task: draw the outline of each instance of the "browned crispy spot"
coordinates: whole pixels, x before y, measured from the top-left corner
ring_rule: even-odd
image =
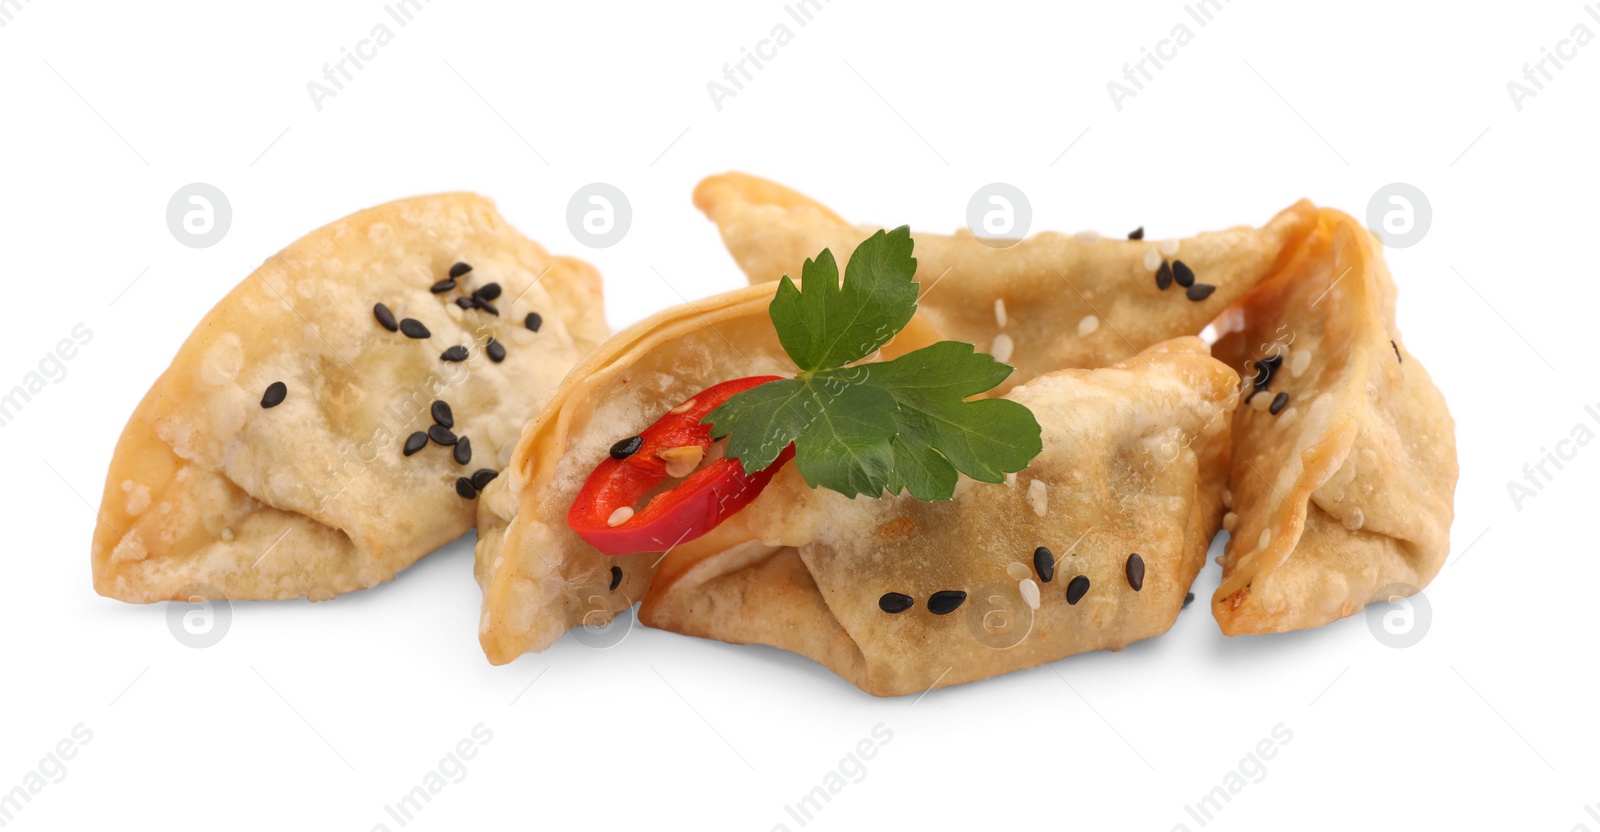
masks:
[[[906,537],[914,533],[916,526],[915,521],[907,516],[900,516],[879,527],[875,532],[878,537],[887,541],[895,541]]]

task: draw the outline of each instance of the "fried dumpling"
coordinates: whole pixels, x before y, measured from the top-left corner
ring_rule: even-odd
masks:
[[[786,468],[738,518],[741,528],[696,551],[674,551],[666,557],[641,608],[641,620],[650,626],[737,643],[765,643],[811,657],[876,696],[906,694],[1035,666],[1088,650],[1114,649],[1165,632],[1176,619],[1220,521],[1229,447],[1228,419],[1237,399],[1237,374],[1208,356],[1204,341],[1192,337],[1162,343],[1109,368],[1052,372],[1013,389],[1006,397],[1029,406],[1043,428],[1043,452],[1010,483],[989,485],[962,477],[952,501],[921,502],[906,496],[849,499],[830,491],[809,489],[795,471]]]
[[[542,650],[571,628],[603,626],[643,597],[664,554],[659,552],[609,557],[586,543],[567,524],[568,512],[589,474],[617,442],[637,434],[669,410],[708,387],[737,377],[793,374],[798,371],[781,348],[767,312],[777,285],[766,283],[665,310],[617,334],[576,367],[525,428],[504,475],[489,485],[480,501],[475,571],[484,596],[479,638],[490,662],[503,665],[525,652]],[[704,538],[676,547],[666,540],[659,549],[692,556],[741,531],[740,513]],[[888,357],[925,344],[904,333],[883,350]]]
[[[1247,398],[1234,415],[1231,485],[1233,508],[1222,582],[1212,601],[1214,614],[1226,634],[1265,633],[1313,627],[1356,613],[1371,601],[1410,594],[1427,585],[1447,557],[1457,471],[1453,423],[1443,398],[1420,363],[1405,347],[1394,321],[1396,291],[1371,234],[1346,214],[1322,209],[1311,232],[1293,246],[1272,276],[1248,293],[1218,324],[1227,333],[1215,344],[1216,355],[1242,374]]]
[[[663,312],[615,336],[577,367],[526,428],[504,476],[490,484],[480,504],[477,574],[485,595],[479,637],[493,664],[545,647],[571,628],[605,623],[641,598],[640,620],[648,626],[738,643],[766,643],[812,657],[873,694],[893,695],[990,676],[1094,649],[1117,649],[1170,628],[1221,520],[1231,411],[1238,399],[1238,377],[1194,337],[1165,342],[1111,368],[1048,373],[1008,394],[1030,407],[1043,427],[1043,452],[1009,485],[960,480],[953,500],[928,504],[908,497],[850,498],[807,486],[793,464],[783,467],[754,501],[703,536],[680,543],[662,540],[658,551],[609,558],[568,526],[568,515],[591,473],[609,454],[637,452],[627,440],[713,385],[750,376],[795,374],[768,315],[776,284],[764,283]],[[885,360],[926,345],[943,334],[925,326],[909,327],[881,351]]]
[[[553,256],[508,225],[489,200],[470,194],[445,194],[397,201],[354,214],[311,233],[272,257],[221,300],[199,324],[128,420],[110,464],[91,553],[95,586],[101,594],[135,603],[189,597],[195,584],[210,585],[232,599],[324,598],[375,585],[473,527],[477,493],[506,461],[527,416],[573,364],[606,337],[599,274],[580,260]]]
[[[1274,269],[1281,251],[1310,228],[1316,209],[1304,201],[1284,210],[1261,228],[1242,226],[1177,241],[1139,241],[1043,232],[1004,248],[991,247],[964,229],[953,235],[916,234],[919,283],[924,287],[919,312],[947,338],[968,342],[1017,368],[1001,390],[1055,369],[1099,367],[1129,357],[1162,340],[1198,333],[1221,312]],[[829,247],[841,263],[877,226],[852,226],[824,206],[781,185],[739,172],[705,178],[695,189],[694,202],[717,225],[728,251],[753,283],[776,280],[786,273],[798,281],[804,260]]]

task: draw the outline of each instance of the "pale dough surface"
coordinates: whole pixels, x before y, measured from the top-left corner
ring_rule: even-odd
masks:
[[[188,597],[193,584],[208,584],[233,599],[326,598],[383,582],[424,555],[471,529],[476,505],[455,493],[456,477],[503,466],[525,420],[575,362],[606,338],[599,273],[578,259],[552,256],[507,224],[489,200],[470,194],[444,194],[390,202],[319,228],[273,256],[220,301],[198,325],[130,417],[110,464],[92,547],[95,588],[103,595],[137,603]],[[433,423],[428,408],[436,398],[452,405],[456,433],[470,437],[474,453],[468,465],[455,464],[448,448],[432,444],[410,458],[400,452],[406,436]],[[432,337],[414,340],[380,326],[372,309],[378,303],[426,325]],[[499,315],[459,308],[454,298],[491,282],[500,283]],[[474,267],[450,293],[429,292],[458,260]],[[271,383],[288,386],[283,404],[263,409],[260,400]],[[483,350],[491,337],[506,348],[504,362],[491,362]],[[440,354],[453,345],[470,350],[464,362],[443,362]],[[537,333],[523,325],[529,311],[543,316]]]
[[[1315,627],[1359,611],[1372,601],[1413,594],[1431,582],[1447,556],[1458,470],[1453,421],[1443,398],[1419,360],[1406,349],[1394,319],[1396,290],[1371,234],[1346,214],[1324,209],[1313,231],[1295,244],[1282,269],[1246,295],[1222,322],[1229,331],[1216,345],[1216,355],[1251,380],[1262,360],[1282,360],[1252,406],[1240,405],[1235,416],[1231,485],[1237,521],[1223,560],[1224,578],[1213,599],[1214,613],[1225,634],[1263,633]],[[1288,398],[1277,414],[1259,407],[1282,394]]]

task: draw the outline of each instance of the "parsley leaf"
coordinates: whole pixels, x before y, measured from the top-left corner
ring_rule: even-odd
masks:
[[[902,226],[889,233],[881,230],[860,244],[851,257],[841,288],[836,260],[826,248],[815,260],[807,260],[801,269],[805,291],[798,289],[790,277],[785,274],[769,309],[782,346],[803,373],[839,367],[867,356],[885,344],[908,323],[916,309],[918,286],[913,280],[917,263],[911,255],[913,244],[908,227]]]
[[[707,416],[715,435],[728,434],[727,456],[740,460],[747,472],[763,470],[791,443],[796,443],[796,462],[808,484],[828,483],[828,487],[851,496],[861,492],[876,495],[886,487],[893,464],[891,441],[899,429],[893,415],[897,406],[892,393],[860,383],[866,374],[859,369],[843,369],[769,382],[734,396]]]
[[[932,400],[964,399],[988,391],[1006,379],[1014,369],[987,354],[976,353],[973,345],[954,341],[942,341],[906,354],[891,361],[864,365],[871,383],[889,390],[899,396]]]
[[[801,370],[797,377],[768,382],[732,397],[705,417],[715,436],[728,437],[727,453],[752,474],[771,465],[791,442],[800,474],[811,487],[825,487],[849,496],[907,492],[921,500],[950,500],[960,473],[985,482],[1002,482],[1005,473],[1021,470],[1042,449],[1040,426],[1026,406],[1002,398],[967,401],[1006,380],[1012,368],[962,342],[940,342],[889,361],[846,367],[882,347],[908,323],[915,312],[918,294],[909,228],[879,231],[856,248],[840,285],[836,261],[828,249],[804,263],[802,288],[785,275],[768,310],[783,349]]]
[[[845,382],[839,385],[829,404],[819,410],[812,425],[797,439],[795,459],[802,477],[814,487],[824,485],[849,497],[862,493],[875,498],[888,486],[894,465],[892,441],[897,429],[894,398],[881,389],[861,384]]]
[[[984,482],[1002,482],[1006,473],[1020,470],[1042,450],[1041,429],[1030,410],[1019,403],[1003,399],[963,400],[994,387],[1011,374],[1012,368],[962,342],[943,341],[907,354],[892,361],[866,365],[868,383],[886,389],[896,400],[895,470],[888,487],[893,494],[903,489],[920,500],[943,500],[952,497],[957,471]]]

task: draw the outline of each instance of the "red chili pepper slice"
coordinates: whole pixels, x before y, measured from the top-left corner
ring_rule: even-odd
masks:
[[[590,545],[611,556],[666,550],[704,535],[754,500],[795,452],[791,443],[767,469],[747,475],[737,460],[723,457],[696,471],[675,486],[654,496],[645,507],[614,526],[608,521],[619,508],[633,508],[639,499],[668,478],[667,466],[657,452],[676,448],[698,447],[702,453],[712,444],[710,425],[700,423],[706,415],[736,394],[780,377],[756,376],[725,382],[706,389],[669,412],[639,434],[638,448],[620,460],[615,455],[625,452],[625,439],[589,476],[568,513],[567,524]]]

